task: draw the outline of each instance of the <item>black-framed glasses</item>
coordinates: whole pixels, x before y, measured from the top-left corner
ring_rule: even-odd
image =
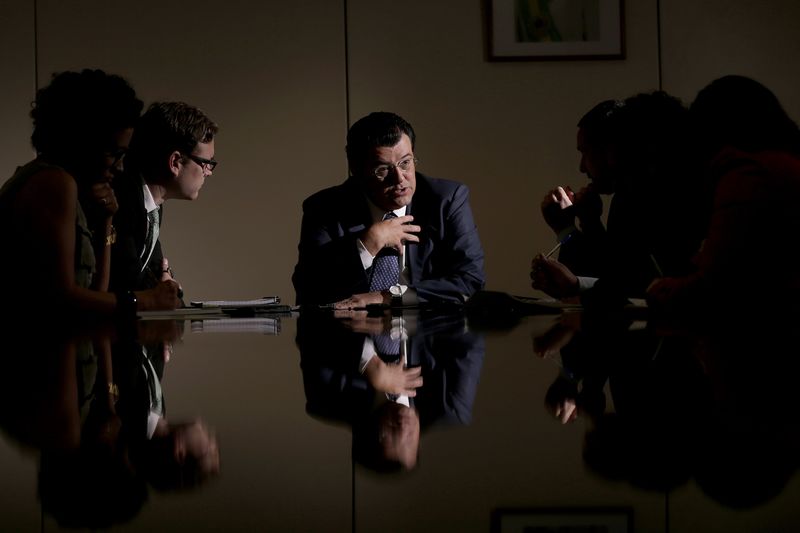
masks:
[[[418,162],[417,158],[413,156],[407,157],[395,164],[383,164],[378,166],[373,169],[373,174],[378,180],[383,181],[395,168],[399,168],[403,172],[408,172],[414,164]]]
[[[122,162],[127,154],[127,149],[119,148],[105,151],[104,155],[109,162],[111,162],[110,166],[115,167]]]
[[[185,154],[186,156],[200,166],[204,171],[211,172],[214,170],[218,163],[218,161],[211,159],[207,159],[191,154]]]

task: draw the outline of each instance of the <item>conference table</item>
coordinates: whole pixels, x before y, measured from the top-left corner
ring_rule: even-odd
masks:
[[[245,316],[187,316],[63,327],[55,317],[6,323],[0,449],[0,531],[114,530],[123,531],[464,531],[540,532],[795,531],[800,527],[796,466],[800,437],[796,386],[797,345],[792,315],[736,316],[707,322],[653,319],[642,313],[572,309],[539,313],[476,306],[336,312],[325,310],[252,313]]]

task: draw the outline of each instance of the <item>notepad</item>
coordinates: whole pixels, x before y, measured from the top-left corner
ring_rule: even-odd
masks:
[[[263,318],[256,317],[252,318],[244,318],[232,319],[228,318],[216,320],[197,320],[191,322],[191,329],[192,333],[257,333],[265,335],[279,335],[281,330],[281,323],[280,318]]]
[[[269,296],[250,300],[221,300],[199,301],[191,301],[190,303],[192,307],[201,308],[252,308],[263,307],[277,304],[280,302],[280,298],[276,296]]]
[[[144,320],[176,320],[193,318],[198,316],[207,317],[225,317],[220,307],[212,308],[180,308],[172,310],[137,311],[137,317]]]

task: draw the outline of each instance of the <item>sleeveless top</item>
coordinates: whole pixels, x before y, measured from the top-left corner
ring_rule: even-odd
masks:
[[[79,287],[88,288],[91,284],[96,267],[96,263],[92,241],[92,234],[88,227],[88,223],[80,202],[76,202],[75,239],[75,282]],[[30,177],[39,172],[47,170],[64,170],[60,167],[43,162],[37,159],[17,168],[15,173],[0,189],[0,228],[12,228],[13,207],[17,194],[27,182]],[[14,235],[8,235],[4,237],[5,242],[4,246],[9,246],[9,238],[13,239]],[[12,279],[5,277],[5,282],[13,283]],[[15,249],[8,252],[15,253]]]

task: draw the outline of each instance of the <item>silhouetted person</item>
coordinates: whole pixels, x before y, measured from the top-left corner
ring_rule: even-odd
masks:
[[[559,261],[538,256],[532,265],[532,286],[558,298],[580,297],[585,305],[596,303],[624,303],[627,297],[643,297],[650,282],[665,272],[686,273],[691,269],[691,258],[698,248],[704,227],[704,195],[695,190],[695,196],[685,194],[689,187],[696,187],[695,166],[687,138],[689,129],[687,111],[678,100],[662,92],[637,95],[611,105],[605,102],[596,112],[603,113],[603,142],[596,140],[593,150],[601,150],[601,154],[590,154],[590,148],[584,148],[582,168],[586,168],[593,177],[590,193],[615,193],[608,212],[608,230],[600,252],[593,250],[598,278],[578,277]],[[598,200],[576,198],[578,207],[587,202],[594,207],[582,207],[581,226],[600,226],[601,204]],[[544,207],[553,211],[555,203]]]
[[[726,76],[715,81],[699,92],[690,109],[693,127],[697,134],[698,149],[705,162],[706,180],[714,190],[712,215],[706,238],[697,259],[697,270],[686,276],[661,279],[649,290],[650,303],[655,305],[680,307],[698,302],[721,301],[744,294],[751,298],[779,300],[800,289],[800,269],[794,242],[800,230],[800,214],[795,201],[800,194],[800,131],[783,109],[774,94],[758,82],[742,76]]]
[[[110,314],[116,311],[132,314],[138,309],[170,309],[178,305],[177,286],[174,282],[161,283],[154,290],[116,295],[108,293],[110,250],[117,238],[111,220],[119,207],[110,183],[122,171],[122,164],[142,103],[125,80],[98,70],[85,70],[81,72],[65,72],[55,76],[50,85],[39,90],[31,114],[34,127],[32,142],[37,154],[36,159],[18,169],[0,191],[0,223],[6,256],[0,267],[0,281],[4,294],[17,305],[39,307],[42,303],[66,311],[89,311]]]
[[[625,104],[621,101],[607,100],[596,105],[579,120],[576,146],[580,154],[579,170],[590,182],[575,194],[569,185],[560,186],[546,193],[541,205],[542,216],[557,236],[557,241],[562,243],[558,257],[560,262],[578,276],[598,277],[605,244],[606,229],[601,219],[603,204],[601,196],[612,194],[614,190],[615,157],[614,144],[617,136],[613,130],[619,123],[614,113]]]

